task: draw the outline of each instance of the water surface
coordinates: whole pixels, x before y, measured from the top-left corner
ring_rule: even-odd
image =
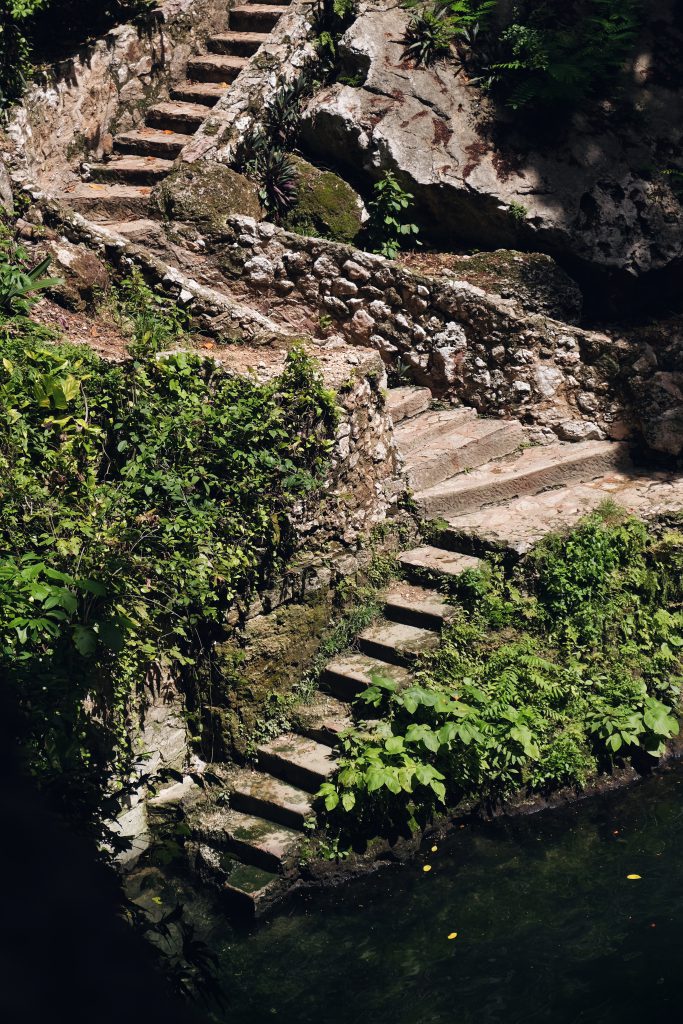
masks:
[[[313,895],[249,935],[226,933],[214,939],[231,1005],[215,1019],[236,1024],[282,1021],[288,1024],[471,1024],[517,1024],[522,1022],[652,1024],[680,1019],[683,975],[683,767],[678,766],[623,792],[581,803],[569,811],[551,812],[504,823],[469,825],[409,866],[390,868],[332,893]]]

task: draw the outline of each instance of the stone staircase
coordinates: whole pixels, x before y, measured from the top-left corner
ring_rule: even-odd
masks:
[[[115,136],[112,155],[100,163],[85,163],[82,167],[82,183],[71,187],[56,197],[77,212],[93,220],[123,222],[146,218],[152,188],[171,172],[176,159],[216,104],[268,37],[271,31],[288,8],[287,0],[274,2],[244,3],[231,7],[228,16],[230,30],[207,38],[207,54],[190,59],[187,66],[187,80],[171,89],[169,99],[151,106],[147,111],[144,126]]]
[[[519,537],[518,510],[524,506],[523,523],[529,524],[539,509],[539,526],[532,531],[534,542],[551,529],[571,525],[608,495],[627,491],[632,503],[639,494],[644,507],[656,494],[666,508],[683,508],[683,485],[662,474],[639,474],[632,468],[626,446],[606,441],[529,447],[524,429],[517,421],[481,419],[472,408],[434,408],[429,390],[410,386],[389,391],[388,402],[414,499],[426,518],[442,515],[437,545],[424,545],[402,553],[398,559],[403,578],[386,593],[382,618],[358,634],[354,650],[330,660],[324,671],[313,703],[302,708],[296,729],[259,746],[255,769],[238,769],[229,775],[229,808],[212,811],[193,832],[201,869],[220,879],[224,893],[234,904],[256,915],[264,909],[295,864],[306,820],[314,814],[314,794],[336,768],[335,746],[340,733],[352,724],[351,703],[376,673],[407,685],[415,659],[440,644],[440,634],[453,612],[438,592],[439,583],[481,563],[479,556],[490,550],[504,550],[514,557],[526,550]]]

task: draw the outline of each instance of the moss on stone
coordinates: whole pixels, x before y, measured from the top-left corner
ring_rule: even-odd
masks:
[[[155,190],[153,200],[166,219],[194,223],[211,232],[223,229],[227,218],[233,214],[242,214],[260,220],[263,214],[256,185],[243,176],[224,165],[201,161],[184,165],[169,175]]]
[[[356,239],[362,228],[363,205],[360,198],[347,182],[333,172],[320,170],[299,157],[292,156],[300,180],[297,206],[287,215],[283,227],[301,234],[349,243]]]

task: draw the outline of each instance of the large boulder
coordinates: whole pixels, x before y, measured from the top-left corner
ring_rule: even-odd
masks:
[[[362,200],[350,185],[342,178],[333,172],[315,167],[300,157],[294,155],[292,159],[299,177],[298,202],[285,219],[283,226],[300,234],[317,237],[322,237],[339,242],[352,243],[361,232],[366,214]]]
[[[258,188],[254,183],[225,165],[206,161],[199,161],[192,164],[184,164],[163,180],[153,193],[152,201],[167,220],[192,224],[209,233],[220,232],[224,227],[228,216],[238,213],[259,220],[263,218],[263,210],[259,199]]]
[[[430,68],[415,67],[406,59],[404,37],[410,14],[391,0],[362,4],[359,17],[339,44],[347,75],[365,79],[359,87],[336,83],[316,94],[303,116],[303,140],[309,150],[356,172],[361,168],[375,180],[390,168],[415,198],[414,218],[420,222],[423,233],[442,247],[519,248],[553,254],[598,295],[608,286],[621,302],[633,296],[635,279],[656,276],[659,289],[668,282],[679,290],[683,269],[683,209],[675,188],[676,178],[662,173],[680,154],[683,141],[683,94],[663,76],[654,77],[646,56],[637,59],[620,109],[578,113],[565,128],[556,127],[553,136],[522,134],[518,114],[499,106],[467,80],[454,61],[441,62]],[[665,18],[667,4],[657,1]]]

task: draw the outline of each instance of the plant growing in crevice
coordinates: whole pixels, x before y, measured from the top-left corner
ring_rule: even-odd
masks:
[[[315,12],[314,28],[315,44],[318,57],[317,74],[325,85],[340,78],[341,68],[338,45],[340,38],[355,18],[357,13],[357,0],[319,0]]]
[[[413,195],[401,188],[393,172],[387,170],[381,179],[375,183],[373,190],[373,198],[368,205],[370,213],[369,238],[374,251],[393,260],[409,239],[413,239],[413,244],[421,244],[416,240],[419,230],[417,225],[404,219],[412,203]]]
[[[413,58],[418,65],[429,66],[440,58],[449,54],[454,39],[458,31],[455,23],[445,7],[432,9],[425,7],[413,14],[406,31],[406,55]]]

